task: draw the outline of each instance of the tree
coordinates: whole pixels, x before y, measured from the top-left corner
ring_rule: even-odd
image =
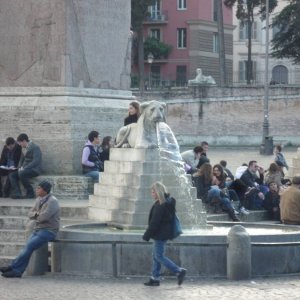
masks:
[[[262,19],[264,19],[266,15],[266,1],[269,1],[269,13],[272,12],[277,5],[277,0],[224,0],[224,4],[228,7],[232,7],[237,4],[236,16],[238,20],[240,20],[242,25],[247,27],[248,50],[247,65],[246,72],[247,84],[250,84],[252,79],[253,79],[252,68],[252,31],[254,20],[254,13],[255,9],[258,9],[258,15],[261,15]]]
[[[220,81],[220,85],[223,86],[227,83],[226,61],[225,45],[224,32],[223,13],[222,0],[216,0],[215,5],[216,3],[217,15],[218,34],[219,48],[219,63]]]
[[[137,33],[138,55],[138,67],[139,71],[140,83],[139,84],[141,93],[143,93],[144,89],[144,55],[143,32],[143,22],[149,14],[148,7],[155,4],[156,0],[131,0],[131,22],[132,30]]]
[[[286,6],[275,18],[272,25],[274,29],[275,28],[279,30],[275,35],[272,41],[272,51],[271,55],[277,58],[288,58],[292,59],[294,63],[299,64],[300,62],[300,20],[299,16],[300,8],[300,0],[291,0],[289,5]]]
[[[144,58],[147,59],[149,53],[153,53],[152,54],[155,59],[158,59],[167,58],[171,51],[172,47],[173,46],[164,43],[153,37],[149,37],[145,40],[144,45]]]

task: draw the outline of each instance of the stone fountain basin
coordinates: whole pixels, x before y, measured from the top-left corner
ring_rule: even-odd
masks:
[[[143,230],[122,230],[102,224],[83,224],[68,226],[61,230],[58,241],[53,244],[52,271],[67,273],[101,275],[145,276],[150,274],[151,264],[152,243],[142,241]],[[167,245],[166,254],[178,264],[188,269],[188,275],[193,276],[224,277],[227,273],[227,234],[231,227],[237,223],[230,222],[212,223],[212,228],[197,230],[184,230],[184,234]],[[239,223],[246,228],[250,236],[252,245],[251,249],[252,271],[252,276],[295,273],[300,272],[300,227],[277,224]],[[167,271],[163,271],[164,275],[169,275]],[[299,241],[299,245],[292,244]]]

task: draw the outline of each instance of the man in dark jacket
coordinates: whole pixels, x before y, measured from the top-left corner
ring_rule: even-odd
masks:
[[[9,178],[7,178],[2,193],[2,176],[8,176],[9,174],[17,169],[22,152],[21,146],[17,144],[13,137],[8,137],[6,140],[5,144],[2,151],[0,161],[0,197],[4,196],[5,197],[9,197],[10,187],[10,183]]]
[[[264,199],[263,187],[264,175],[264,169],[261,167],[259,167],[257,161],[250,161],[247,168],[242,175],[240,179],[244,185],[248,188],[248,190],[245,195],[245,200],[247,204],[246,205],[248,209],[254,209],[258,208],[258,209],[262,208],[262,202]],[[258,171],[259,177],[257,174]]]
[[[41,174],[42,154],[39,146],[30,141],[27,135],[23,133],[18,136],[17,141],[19,144],[25,151],[21,157],[19,166],[18,170],[11,173],[9,177],[14,194],[13,197],[14,199],[31,198],[35,197],[33,188],[29,180],[31,178],[36,177]],[[19,181],[21,181],[26,191],[26,196],[24,197],[22,196],[19,184]]]

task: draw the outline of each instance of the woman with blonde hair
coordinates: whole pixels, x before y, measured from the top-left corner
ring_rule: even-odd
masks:
[[[132,101],[129,105],[128,111],[128,115],[124,120],[124,126],[126,126],[132,123],[137,123],[137,121],[140,115],[140,103],[137,101]]]
[[[177,275],[177,279],[178,285],[181,285],[186,275],[186,270],[178,266],[165,255],[165,247],[167,240],[173,239],[173,227],[175,214],[176,200],[168,194],[167,188],[160,182],[155,182],[151,187],[151,193],[154,203],[150,211],[148,221],[148,227],[143,236],[143,240],[148,241],[152,238],[154,240],[152,258],[152,275],[149,281],[145,282],[144,285],[149,286],[160,286],[160,278],[161,264]]]

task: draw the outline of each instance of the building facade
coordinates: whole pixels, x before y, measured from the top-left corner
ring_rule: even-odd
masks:
[[[155,4],[149,8],[150,17],[144,22],[144,38],[150,37],[154,37],[166,44],[171,45],[172,49],[168,57],[164,59],[157,59],[145,61],[145,69],[146,79],[149,75],[150,84],[154,86],[163,85],[171,82],[173,85],[182,86],[186,85],[188,80],[195,77],[197,68],[202,68],[203,75],[210,75],[219,83],[219,58],[218,35],[216,5],[216,0],[157,0]],[[226,61],[227,73],[230,82],[232,78],[233,52],[233,39],[232,10],[223,6],[223,14],[225,41]]]
[[[252,28],[252,69],[253,77],[250,83],[257,84],[264,84],[265,78],[265,64],[266,42],[266,21],[261,19],[260,15],[258,15],[256,11]],[[236,7],[234,7],[233,14],[233,24],[235,27],[233,38],[234,49],[233,72],[233,83],[238,84],[246,84],[246,72],[248,49],[248,40],[247,36],[248,30],[247,26],[242,24],[235,16]],[[269,57],[269,72],[268,77],[271,84],[300,84],[300,65],[295,65],[290,59],[280,59]],[[278,1],[278,5],[269,17],[269,24],[271,25],[274,18],[289,2],[285,0]],[[276,28],[269,27],[269,54],[272,50],[271,43],[270,43],[273,37],[277,32]]]

